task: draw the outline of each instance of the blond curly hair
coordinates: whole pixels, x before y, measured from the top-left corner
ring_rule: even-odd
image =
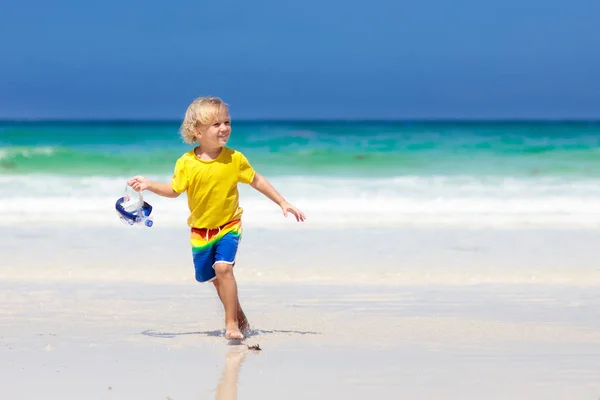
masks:
[[[180,133],[183,140],[189,144],[195,144],[197,141],[196,133],[198,127],[211,125],[218,117],[219,112],[221,111],[223,107],[228,111],[228,105],[219,98],[217,97],[201,97],[194,100],[188,107],[180,129]]]

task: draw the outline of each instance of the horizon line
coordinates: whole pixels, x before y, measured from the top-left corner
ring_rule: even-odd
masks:
[[[534,123],[600,123],[600,117],[595,118],[245,118],[233,119],[233,123],[407,123],[411,124],[416,123]],[[0,118],[0,124],[11,123],[93,123],[102,124],[119,123],[128,124],[143,123],[166,124],[181,123],[182,119],[160,118]]]

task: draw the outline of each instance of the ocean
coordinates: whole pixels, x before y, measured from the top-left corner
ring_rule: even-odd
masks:
[[[440,226],[513,228],[550,227],[592,228],[600,225],[600,122],[464,122],[242,121],[234,122],[229,146],[243,152],[257,171],[267,177],[286,198],[307,213],[307,226],[390,227]],[[114,203],[124,192],[127,178],[139,174],[165,182],[170,181],[175,160],[191,147],[183,143],[178,133],[179,122],[98,122],[64,121],[42,122],[0,121],[0,224],[19,224],[24,222],[111,225],[120,223],[114,211]],[[247,185],[239,185],[246,224],[259,227],[291,226],[274,204]],[[155,225],[185,225],[187,211],[184,195],[177,199],[165,199],[149,193],[144,198],[154,206]]]

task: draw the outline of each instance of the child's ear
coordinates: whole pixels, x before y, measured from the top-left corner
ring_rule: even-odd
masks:
[[[196,127],[195,130],[195,136],[198,142],[202,135],[202,132],[201,127]]]

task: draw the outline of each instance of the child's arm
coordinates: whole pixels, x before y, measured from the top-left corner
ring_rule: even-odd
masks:
[[[292,213],[296,217],[297,221],[304,221],[306,218],[303,212],[302,212],[291,204],[286,201],[276,190],[267,179],[260,175],[261,174],[256,173],[252,182],[251,186],[258,191],[280,206],[282,210],[285,217],[287,217],[288,212]]]
[[[128,185],[132,187],[134,190],[139,191],[148,190],[156,194],[161,196],[170,198],[174,198],[179,197],[180,193],[174,191],[170,183],[159,183],[148,179],[141,176],[136,176],[128,181]]]

